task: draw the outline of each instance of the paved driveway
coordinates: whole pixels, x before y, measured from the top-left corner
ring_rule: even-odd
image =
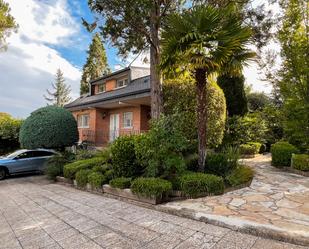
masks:
[[[271,249],[306,248],[298,246],[260,238],[245,234],[238,233],[225,228],[218,227],[200,222],[174,216],[130,204],[101,196],[77,190],[73,188],[55,184],[51,184],[44,180],[42,176],[14,178],[0,182],[0,248],[6,249],[25,248],[72,248],[77,249],[86,248],[90,249],[101,248],[153,248],[157,249],[178,248],[210,248],[217,249],[221,248],[256,249],[264,248]]]

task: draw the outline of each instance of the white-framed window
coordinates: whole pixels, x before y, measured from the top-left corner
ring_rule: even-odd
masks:
[[[89,122],[90,118],[89,114],[81,114],[83,115],[79,115],[77,116],[78,128],[89,128]]]
[[[116,88],[118,88],[126,86],[128,83],[128,78],[123,78],[116,81]]]
[[[102,83],[98,85],[98,93],[101,93],[106,91],[106,83]]]
[[[123,113],[123,128],[132,128],[133,126],[133,112],[127,112]]]

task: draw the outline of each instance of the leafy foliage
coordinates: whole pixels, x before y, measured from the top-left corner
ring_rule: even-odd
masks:
[[[108,65],[107,58],[104,46],[103,47],[102,41],[100,36],[97,32],[93,37],[92,41],[87,52],[88,56],[87,55],[87,60],[84,66],[83,67],[83,71],[81,79],[80,92],[81,96],[83,94],[89,93],[89,85],[90,81],[98,78],[111,72],[111,71]]]
[[[241,165],[240,166],[233,170],[225,179],[228,183],[228,184],[232,186],[236,186],[247,183],[252,180],[254,175],[254,171],[249,167]]]
[[[138,162],[135,153],[135,136],[121,136],[114,141],[111,147],[112,161],[112,167],[114,171],[116,177],[133,177],[140,176],[143,172],[143,168]]]
[[[245,115],[248,111],[248,107],[247,98],[244,89],[244,83],[245,79],[243,75],[239,76],[235,76],[224,75],[220,76],[219,76],[217,80],[218,84],[222,89],[224,93],[226,99],[226,103],[228,112],[228,115],[231,116],[237,115],[241,116]]]
[[[60,107],[62,107],[71,100],[71,97],[69,96],[71,91],[70,86],[68,86],[65,84],[65,80],[63,74],[63,72],[59,69],[58,68],[55,79],[55,83],[52,84],[52,88],[55,90],[52,92],[48,90],[47,91],[48,97],[44,95],[44,98],[53,105]]]
[[[155,121],[151,124],[151,128],[146,134],[138,136],[135,145],[135,151],[138,162],[141,165],[145,168],[145,176],[156,177],[160,176],[164,177],[185,171],[185,162],[183,156],[183,152],[187,150],[187,141],[183,135],[174,124],[175,116],[162,116],[159,120]]]
[[[197,173],[188,173],[190,174],[185,174],[180,177],[180,181],[181,189],[184,193],[191,197],[197,197],[202,195],[203,194],[222,194],[224,191],[224,185],[223,178],[221,177],[209,174]]]
[[[250,92],[247,94],[248,106],[249,110],[253,112],[255,111],[262,110],[267,106],[270,104],[270,99],[265,93],[261,92]]]
[[[92,187],[93,188],[97,188],[97,189],[102,187],[103,184],[107,182],[106,178],[102,173],[94,171],[93,171],[88,174],[88,182]]]
[[[244,144],[250,142],[258,142],[262,143],[265,142],[266,134],[267,130],[266,122],[263,118],[259,113],[250,113],[243,117],[235,116],[228,119],[228,121],[223,142],[224,145],[236,145]]]
[[[8,3],[6,3],[2,0],[0,0],[0,50],[6,48],[6,38],[10,35],[12,31],[16,31],[18,27],[18,26],[15,21],[14,17],[10,14],[10,10],[11,11]]]
[[[172,190],[172,185],[169,181],[158,178],[146,178],[140,177],[142,178],[137,178],[132,182],[131,187],[132,192],[138,195],[150,198],[157,197],[161,197],[165,196],[168,192]]]
[[[239,152],[237,148],[235,147],[230,146],[226,148],[222,151],[223,152],[209,154],[206,159],[206,166],[205,171],[208,173],[214,174],[220,176],[225,176],[228,174],[238,166]]]
[[[76,121],[73,116],[69,111],[59,107],[52,106],[48,106],[39,109],[31,113],[30,117],[27,118],[23,123],[20,130],[19,139],[22,147],[30,149],[39,148],[63,148],[67,146],[71,146],[78,141],[78,134],[77,125]]]
[[[248,142],[250,143],[242,144],[239,146],[240,154],[245,155],[251,155],[258,154],[260,151],[262,145],[261,143],[253,142]]]
[[[290,166],[291,164],[291,160],[293,152],[294,153],[298,153],[298,149],[294,146],[290,144],[287,142],[277,142],[271,146],[272,162],[271,162],[273,166],[279,167],[286,166]]]
[[[6,153],[7,153],[16,149],[19,147],[19,131],[23,121],[18,119],[15,119],[8,114],[4,113],[0,113],[0,155]]]
[[[105,159],[100,157],[94,157],[94,158],[82,160],[79,160],[65,165],[64,168],[64,176],[65,178],[74,179],[77,172],[83,169],[91,169],[96,166],[100,166],[104,164],[105,163]]]
[[[292,156],[291,165],[293,168],[304,171],[309,171],[309,155],[307,154],[293,154]]]
[[[197,105],[194,81],[195,80],[188,76],[186,77],[182,77],[175,79],[166,80],[163,85],[163,94],[165,115],[176,115],[173,125],[184,134],[185,138],[189,141],[190,145],[189,150],[195,152],[197,144],[197,115],[196,111]],[[221,143],[223,137],[226,117],[226,107],[224,93],[218,86],[213,79],[210,78],[210,84],[207,85],[207,96],[208,100],[207,107],[208,122],[207,129],[207,140],[209,147],[213,148],[217,146]]]
[[[112,179],[109,183],[112,187],[117,188],[123,189],[128,188],[130,188],[132,179],[131,178],[119,177],[121,178],[116,178]]]
[[[92,171],[87,169],[83,169],[79,171],[76,174],[76,178],[77,186],[80,187],[85,187],[87,185],[88,181],[88,176],[91,172]]]
[[[54,180],[55,180],[57,176],[63,176],[63,169],[65,164],[67,164],[73,160],[74,160],[75,157],[73,153],[67,152],[63,152],[65,153],[55,155],[48,160],[47,162],[47,166],[45,170],[45,173],[49,179]]]

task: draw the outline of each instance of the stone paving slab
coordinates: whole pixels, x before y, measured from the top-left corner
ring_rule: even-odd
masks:
[[[13,178],[0,182],[0,249],[19,249],[23,248],[30,249],[99,249],[103,248],[126,249],[146,248],[163,249],[173,248],[184,249],[204,248],[225,249],[234,248],[241,249],[274,248],[305,249],[305,247],[262,238],[233,231],[229,229],[168,214],[97,195],[61,185],[50,183],[41,176],[37,177]]]
[[[215,196],[193,199],[171,202],[158,206],[159,210],[188,217],[199,220],[203,220],[210,223],[256,234],[284,240],[290,242],[309,245],[309,178],[282,171],[270,165],[271,155],[262,155],[251,159],[244,159],[243,163],[252,167],[255,171],[255,176],[250,187],[245,188],[230,192],[220,196]]]

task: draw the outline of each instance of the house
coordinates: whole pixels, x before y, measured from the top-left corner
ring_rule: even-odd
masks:
[[[65,106],[65,108],[72,112],[78,123],[79,137],[80,142],[86,141],[98,147],[104,146],[118,137],[125,134],[138,134],[149,130],[150,110],[150,72],[148,68],[132,67],[128,67],[91,81],[89,94],[84,95]]]

